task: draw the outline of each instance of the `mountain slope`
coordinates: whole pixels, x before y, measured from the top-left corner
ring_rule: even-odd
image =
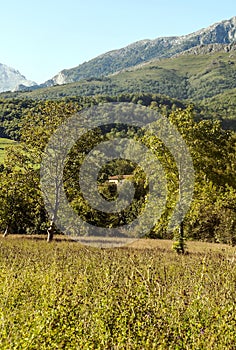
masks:
[[[28,87],[36,85],[36,83],[28,80],[18,71],[6,65],[0,63],[0,92],[17,90],[24,87]]]
[[[43,84],[45,86],[52,86],[58,84],[62,84],[69,83],[93,77],[95,78],[108,75],[127,68],[132,67],[151,60],[159,58],[165,58],[170,57],[199,45],[218,44],[229,44],[236,41],[236,17],[214,24],[206,29],[202,29],[194,33],[178,37],[176,36],[158,38],[154,40],[145,40],[139,41],[121,49],[108,52],[78,66],[74,68],[61,71],[61,72]]]
[[[92,78],[69,84],[55,86],[22,93],[17,96],[35,98],[60,98],[68,96],[112,95],[117,95],[127,93],[145,93],[162,94],[179,99],[189,99],[196,101],[212,97],[218,94],[226,92],[231,89],[236,88],[236,44],[224,45],[223,44],[215,45],[202,45],[195,48],[193,52],[190,50],[178,56],[154,61],[133,67],[107,77],[92,79]]]

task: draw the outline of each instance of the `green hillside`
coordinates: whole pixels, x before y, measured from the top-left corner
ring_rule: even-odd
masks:
[[[14,93],[13,96],[24,97],[35,99],[56,99],[67,96],[88,96],[101,94],[112,95],[118,95],[122,93],[148,93],[163,94],[170,97],[180,99],[188,99],[194,101],[200,101],[231,90],[236,88],[236,51],[225,52],[224,51],[196,55],[192,54],[180,55],[178,57],[158,60],[132,68],[110,76],[93,79],[92,78],[71,84],[59,85],[53,87],[43,88],[34,91]],[[6,93],[1,96],[10,96]]]
[[[83,80],[79,82],[40,89],[26,92],[4,93],[0,95],[2,101],[15,99],[18,101],[24,99],[24,106],[30,98],[32,104],[34,100],[37,100],[77,98],[80,96],[114,96],[114,98],[119,100],[119,96],[129,94],[152,94],[166,96],[170,99],[185,101],[184,103],[193,103],[201,109],[201,115],[205,118],[211,118],[223,120],[224,127],[236,130],[236,51],[234,50],[227,52],[224,50],[214,52],[214,50],[205,54],[205,47],[202,53],[195,54],[191,52],[187,52],[174,58],[162,59],[138,66],[107,77]]]
[[[199,111],[200,115],[204,118],[211,118],[223,120],[224,127],[236,130],[236,47],[235,45],[230,48],[222,46],[222,48],[211,46],[190,50],[175,57],[157,60],[134,67],[106,77],[96,78],[91,78],[73,83],[44,88],[36,89],[32,91],[18,92],[12,93],[8,92],[0,94],[0,117],[3,126],[9,136],[17,139],[16,130],[13,120],[17,120],[34,108],[40,100],[77,100],[79,103],[83,97],[89,98],[92,97],[96,99],[105,98],[109,96],[108,100],[119,101],[124,101],[124,96],[128,96],[128,102],[132,102],[130,95],[136,95],[135,100],[138,95],[153,95],[158,96],[158,104],[166,105],[176,105],[193,103]]]
[[[232,17],[231,19],[219,22],[190,34],[181,36],[164,37],[160,37],[153,40],[147,39],[138,41],[120,49],[113,50],[102,54],[94,58],[75,67],[63,70],[43,84],[44,86],[53,86],[57,84],[77,82],[83,79],[100,78],[103,76],[107,76],[122,70],[130,68],[156,59],[172,57],[176,55],[184,52],[193,50],[202,51],[202,47],[207,48],[203,51],[208,51],[209,46],[211,52],[214,45],[214,50],[218,50],[222,46],[230,48],[235,45],[236,17]]]
[[[227,90],[226,91],[220,94],[214,96],[210,98],[205,99],[198,105],[202,108],[208,113],[211,118],[220,118],[222,121],[224,127],[226,128],[230,128],[234,130],[236,130],[236,88],[231,89]]]

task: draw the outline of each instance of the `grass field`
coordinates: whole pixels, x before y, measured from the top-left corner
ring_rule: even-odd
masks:
[[[66,239],[57,239],[49,244],[43,239],[32,237],[9,236],[4,239],[0,237],[0,349],[162,349],[236,349],[235,341],[236,329],[236,257],[234,248],[222,245],[188,242],[188,254],[181,256],[175,254],[171,249],[172,241],[142,240],[134,242],[132,246],[113,249],[101,249],[84,246]]]
[[[7,147],[15,143],[15,141],[5,138],[0,138],[0,164],[2,164],[4,159],[5,153],[5,151],[6,147]]]

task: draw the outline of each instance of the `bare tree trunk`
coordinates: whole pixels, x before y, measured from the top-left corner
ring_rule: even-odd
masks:
[[[8,228],[10,227],[8,226],[7,226],[3,235],[3,237],[6,237],[9,233]]]
[[[179,211],[181,215],[181,220],[183,220],[179,223],[178,232],[178,236],[176,237],[176,241],[173,246],[173,249],[179,254],[183,254],[185,253],[185,249],[184,230],[184,221],[183,223],[184,218],[182,216],[182,199],[183,177],[181,177],[182,171],[181,172],[182,167],[181,160],[179,163],[179,204],[180,206]]]
[[[54,222],[56,221],[58,208],[59,204],[59,199],[58,201],[59,195],[59,191],[60,187],[57,182],[56,185],[56,190],[55,207],[54,212],[52,216],[49,228],[47,230],[47,242],[51,242],[53,239],[55,227]]]
[[[48,234],[47,238],[47,242],[51,242],[53,239],[54,232],[54,228],[53,226],[54,224],[53,219],[50,224],[50,226],[47,230],[47,234]]]
[[[179,245],[180,253],[184,254],[184,225],[183,220],[180,224],[179,229]]]

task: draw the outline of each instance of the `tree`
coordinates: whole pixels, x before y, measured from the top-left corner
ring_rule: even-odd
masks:
[[[21,139],[20,145],[10,148],[8,152],[3,170],[1,174],[0,185],[1,198],[0,221],[1,226],[5,231],[5,235],[9,232],[39,233],[48,231],[48,242],[53,238],[52,222],[47,216],[44,205],[39,183],[40,175],[40,165],[44,148],[53,131],[64,119],[76,112],[79,108],[77,104],[57,102],[46,102],[40,104],[34,113],[30,113],[22,120]]]

